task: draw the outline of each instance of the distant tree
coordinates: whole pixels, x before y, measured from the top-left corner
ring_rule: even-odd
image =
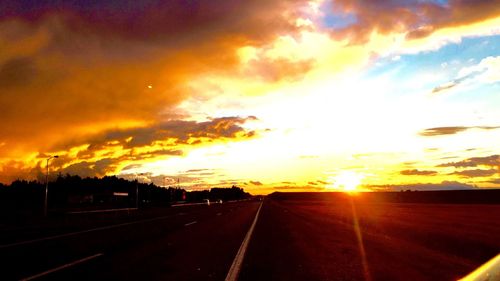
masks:
[[[59,211],[63,212],[71,208],[107,208],[132,207],[136,205],[136,198],[139,197],[139,207],[158,206],[167,206],[175,202],[184,201],[199,202],[204,199],[217,200],[238,200],[250,197],[243,189],[236,186],[228,188],[213,188],[209,190],[204,190],[187,192],[183,189],[171,187],[166,188],[158,186],[152,183],[140,183],[136,180],[131,181],[113,176],[106,176],[102,178],[92,177],[82,178],[76,175],[65,175],[59,174],[55,180],[49,183],[48,202],[49,209],[53,212]],[[8,185],[0,184],[0,212],[3,208],[3,213],[33,215],[42,213],[45,193],[45,182],[17,180]]]

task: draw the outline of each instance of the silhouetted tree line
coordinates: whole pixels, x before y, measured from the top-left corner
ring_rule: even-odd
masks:
[[[101,178],[83,178],[71,175],[59,175],[55,181],[49,183],[48,207],[52,212],[63,211],[70,209],[88,209],[117,208],[138,207],[168,206],[175,202],[199,202],[204,199],[217,200],[237,200],[251,197],[243,189],[235,186],[228,188],[213,188],[209,191],[197,191],[187,192],[183,189],[174,187],[161,187],[151,183],[141,183],[136,180],[131,181],[113,176],[108,176]],[[8,185],[0,184],[0,210],[5,214],[39,215],[43,209],[45,189],[45,183],[34,181],[18,180]]]

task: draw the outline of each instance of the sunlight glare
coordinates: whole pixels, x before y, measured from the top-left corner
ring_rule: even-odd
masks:
[[[363,178],[363,176],[352,171],[343,171],[335,177],[334,188],[339,189],[346,192],[352,192],[357,191],[358,186],[360,185]]]

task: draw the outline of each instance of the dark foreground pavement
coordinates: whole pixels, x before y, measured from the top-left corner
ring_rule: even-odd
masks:
[[[455,280],[462,277],[500,252],[500,204],[395,203],[378,201],[363,195],[354,198],[346,194],[329,196],[320,194],[309,198],[291,195],[270,197],[264,200],[242,264],[238,280],[381,280]],[[95,217],[70,218],[67,223],[55,223],[29,228],[13,228],[8,235],[0,235],[0,280],[50,280],[224,280],[242,243],[250,228],[262,201],[249,201],[207,206],[197,206],[138,211],[127,219],[122,216],[100,220]],[[36,240],[41,237],[52,237],[48,239]]]
[[[164,216],[158,215],[129,222],[122,222],[117,226],[100,226],[89,231],[80,229],[68,236],[63,231],[63,236],[24,244],[4,244],[0,248],[0,261],[1,267],[0,280],[17,280],[34,277],[41,273],[47,273],[35,280],[224,280],[238,249],[252,222],[260,202],[250,201],[218,205],[169,208]]]
[[[500,204],[430,204],[365,202],[362,198],[356,198],[345,195],[334,196],[330,199],[310,200],[291,195],[284,195],[280,198],[265,200],[245,260],[239,280],[378,280],[382,281],[395,280],[456,280],[465,275],[500,252]]]

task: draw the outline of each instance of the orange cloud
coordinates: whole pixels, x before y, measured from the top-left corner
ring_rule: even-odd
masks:
[[[187,98],[204,94],[193,90],[189,83],[206,74],[241,75],[238,51],[241,47],[265,45],[278,35],[297,31],[294,21],[305,1],[196,1],[138,2],[118,3],[113,1],[52,3],[45,2],[34,5],[20,1],[8,1],[0,2],[0,96],[2,129],[0,133],[0,166],[12,173],[11,169],[21,166],[9,164],[12,159],[38,162],[36,155],[42,152],[77,150],[76,146],[89,145],[87,151],[79,150],[63,165],[76,165],[72,161],[84,160],[95,168],[94,157],[117,159],[120,153],[114,151],[121,146],[140,159],[148,155],[158,155],[160,151],[177,151],[176,145],[201,144],[205,139],[234,138],[244,135],[251,138],[256,132],[242,130],[240,125],[247,120],[221,118],[206,122],[185,121],[190,115],[176,107]],[[259,70],[245,74],[274,79],[281,76],[297,76],[306,65],[284,61],[271,74],[261,74]],[[177,139],[169,148],[157,147],[149,154],[136,148],[154,146],[162,138]],[[113,140],[112,135],[129,134],[129,141],[118,137]],[[109,170],[93,168],[98,175]],[[71,169],[86,166],[82,164]]]
[[[247,68],[243,71],[243,75],[249,75],[252,77],[260,77],[263,81],[276,82],[282,80],[298,80],[304,77],[305,74],[313,68],[315,62],[311,59],[307,60],[292,61],[284,58],[271,59],[267,58],[258,58],[248,62]]]
[[[419,133],[419,135],[428,137],[429,136],[453,135],[458,133],[473,129],[486,130],[492,130],[499,129],[500,127],[500,126],[473,126],[469,127],[461,126],[457,126],[455,127],[441,127],[429,128],[424,130]]]
[[[117,4],[111,1],[104,1],[94,4],[74,2],[56,5],[42,3],[36,8],[18,1],[2,1],[0,8],[0,81],[3,92],[0,103],[6,106],[0,113],[0,118],[5,126],[0,134],[0,138],[5,144],[0,152],[1,157],[17,146],[22,150],[64,139],[62,131],[69,135],[91,133],[129,122],[133,125],[148,123],[192,94],[186,84],[195,77],[208,71],[230,73],[239,62],[236,52],[239,47],[250,44],[259,45],[277,34],[295,30],[294,26],[290,19],[300,2],[270,2],[265,5],[252,1],[227,2],[223,1],[179,1],[157,2],[147,5],[133,2]],[[32,140],[21,144],[19,139]]]
[[[414,169],[410,170],[404,170],[400,172],[400,174],[405,175],[417,175],[430,176],[435,175],[438,173],[435,171],[425,170],[421,170]]]
[[[469,170],[457,171],[452,173],[453,175],[457,175],[468,178],[479,177],[490,177],[498,173],[499,171],[496,169],[482,170],[484,169],[472,169],[474,170]]]
[[[489,155],[491,156],[479,157],[473,157],[462,160],[462,161],[446,163],[438,165],[438,167],[453,167],[458,168],[475,167],[479,166],[498,167],[500,166],[500,155]]]
[[[67,142],[59,143],[51,147],[50,154],[59,154],[58,158],[51,161],[52,170],[62,174],[66,173],[83,176],[103,176],[110,173],[117,173],[123,170],[140,167],[139,163],[149,160],[161,159],[167,156],[182,156],[184,151],[194,146],[227,140],[236,140],[254,137],[256,132],[244,129],[241,125],[250,120],[256,120],[253,116],[245,118],[239,117],[223,117],[201,122],[180,120],[167,120],[150,126],[138,128],[109,130],[84,138],[71,139]],[[33,163],[25,163],[21,161],[8,161],[0,166],[3,172],[3,176],[0,181],[8,182],[18,178],[26,178],[30,179],[39,178],[45,166],[45,160],[49,154],[39,153],[35,158]]]
[[[249,183],[256,186],[262,186],[263,184],[259,181],[250,181]]]

